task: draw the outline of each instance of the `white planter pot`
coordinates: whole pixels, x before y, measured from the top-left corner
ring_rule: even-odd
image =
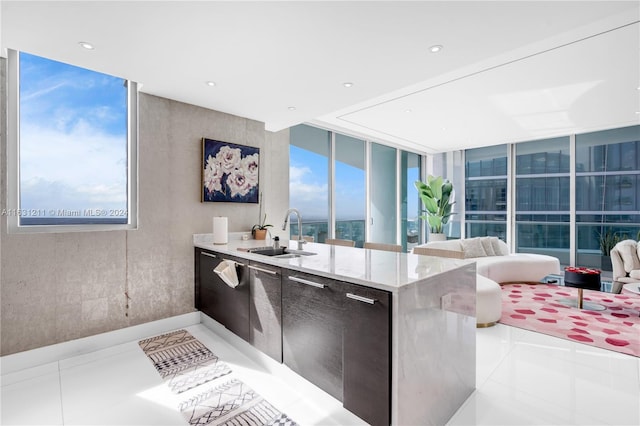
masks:
[[[446,241],[446,235],[443,233],[430,233],[428,239],[428,241],[432,242],[435,241]]]

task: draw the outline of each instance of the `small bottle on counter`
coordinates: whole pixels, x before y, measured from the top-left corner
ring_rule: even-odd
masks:
[[[276,235],[273,239],[273,248],[276,249],[280,248],[279,237],[277,236]]]

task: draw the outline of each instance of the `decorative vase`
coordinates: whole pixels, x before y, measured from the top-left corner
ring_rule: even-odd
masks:
[[[267,230],[265,229],[255,229],[254,232],[254,238],[257,240],[265,240],[266,238]]]
[[[435,241],[446,241],[446,235],[443,233],[429,233],[428,241],[432,242]]]

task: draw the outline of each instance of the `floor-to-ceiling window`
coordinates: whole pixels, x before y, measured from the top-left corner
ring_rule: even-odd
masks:
[[[397,243],[396,234],[397,206],[396,196],[397,192],[396,186],[397,184],[396,161],[396,149],[376,143],[371,143],[370,195],[370,208],[371,212],[370,231],[370,241],[380,243],[389,243],[393,244]]]
[[[629,127],[576,135],[576,228],[577,264],[611,270],[610,260],[603,258],[603,249],[619,240],[630,238],[637,239],[640,228],[640,126]]]
[[[418,154],[402,151],[401,154],[400,171],[401,181],[401,244],[404,251],[409,251],[421,242],[421,230],[419,217],[421,214],[421,207],[418,193],[414,183],[418,180],[421,180],[421,158]]]
[[[563,264],[569,264],[570,258],[570,137],[555,138],[515,144],[516,155],[515,178],[515,202],[516,224],[515,242],[517,252],[524,252],[546,254],[558,257]]]
[[[329,214],[329,165],[331,133],[328,131],[305,125],[300,125],[290,128],[290,188],[289,205],[299,210],[303,219],[302,235],[314,237],[315,241],[322,242],[327,238]],[[299,235],[297,220],[290,220],[290,235]],[[281,218],[275,218],[278,222]]]
[[[421,208],[414,182],[421,179],[423,157],[416,153],[306,125],[298,125],[290,129],[290,207],[299,209],[303,218],[302,235],[313,237],[316,242],[324,242],[328,238],[348,239],[355,241],[357,247],[362,247],[365,241],[395,244],[401,244],[407,251],[423,241],[419,217]],[[296,219],[290,222],[290,235],[298,235]]]
[[[496,236],[506,242],[507,224],[507,163],[508,145],[500,145],[488,147],[465,150],[465,234],[467,238],[479,236]]]
[[[335,215],[336,219],[335,230],[336,238],[354,240],[357,247],[362,247],[365,239],[366,201],[366,174],[365,141],[340,134],[335,134]]]

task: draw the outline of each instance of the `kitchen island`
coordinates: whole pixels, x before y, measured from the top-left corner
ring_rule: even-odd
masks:
[[[304,244],[304,251],[315,254],[291,258],[278,258],[251,253],[246,250],[266,245],[264,241],[232,239],[226,245],[213,245],[211,233],[194,235],[195,257],[196,307],[275,360],[282,363],[343,402],[345,407],[371,424],[420,425],[445,424],[475,389],[475,264],[468,261],[312,243]],[[224,260],[235,261],[239,284],[234,288],[224,284],[212,270]],[[283,241],[281,245],[296,248],[296,242]]]

